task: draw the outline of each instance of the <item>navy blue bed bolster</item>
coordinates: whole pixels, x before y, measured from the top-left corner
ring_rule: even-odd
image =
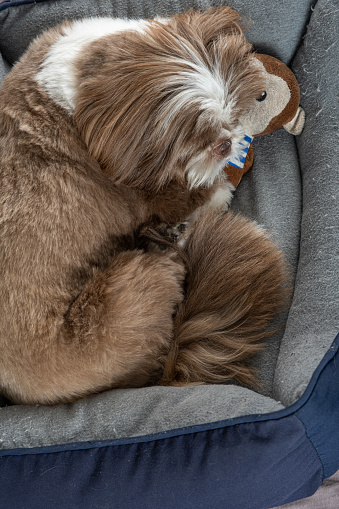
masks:
[[[38,3],[46,0],[4,0],[4,1],[0,3],[0,11],[3,10],[7,9],[10,7],[17,7],[26,4]]]
[[[339,408],[338,404],[339,386],[338,355],[339,335],[315,372],[305,393],[294,405],[273,414],[249,416],[227,421],[169,431],[165,433],[109,442],[86,442],[42,448],[7,450],[0,451],[0,475],[1,509],[66,509],[70,508],[169,509],[207,509],[265,509],[311,495],[320,485],[324,478],[331,476],[339,467]]]

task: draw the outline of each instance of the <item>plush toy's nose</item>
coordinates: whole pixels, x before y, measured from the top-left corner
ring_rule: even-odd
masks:
[[[213,147],[213,154],[216,159],[221,160],[227,158],[231,153],[232,146],[232,142],[230,138],[225,138],[218,140],[214,146]]]
[[[296,114],[292,120],[283,126],[285,130],[291,134],[295,135],[299,135],[302,131],[304,126],[305,120],[305,113],[303,109],[304,108],[299,107]]]

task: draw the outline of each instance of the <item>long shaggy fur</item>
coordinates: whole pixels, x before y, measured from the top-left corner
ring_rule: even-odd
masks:
[[[194,383],[224,383],[231,380],[235,380],[242,384],[256,386],[255,372],[248,365],[248,359],[265,345],[263,341],[274,331],[267,328],[273,316],[282,309],[288,295],[287,274],[282,255],[277,249],[273,241],[256,224],[241,216],[228,212],[225,216],[209,211],[202,216],[198,217],[192,226],[192,231],[184,251],[189,267],[186,285],[186,298],[179,306],[174,322],[174,337],[166,363],[162,380],[162,384],[179,385]]]
[[[93,43],[91,56],[84,54],[78,62],[80,83],[77,103],[74,113],[76,123],[89,151],[99,162],[103,170],[116,182],[149,190],[156,191],[174,179],[184,182],[185,174],[184,168],[193,157],[202,152],[220,137],[221,129],[234,130],[238,119],[265,87],[261,73],[253,66],[250,45],[246,40],[237,22],[239,17],[227,8],[211,9],[208,15],[191,11],[185,15],[176,16],[166,24],[154,23],[150,29],[146,29],[148,37],[139,32],[129,32],[102,40]],[[222,114],[227,104],[232,105],[232,114]],[[208,157],[202,161],[202,166],[208,166]],[[112,138],[115,142],[112,151]]]
[[[38,38],[4,81],[0,94],[0,312],[0,390],[14,402],[49,404],[71,401],[111,387],[137,387],[157,383],[205,383],[225,381],[231,377],[243,383],[253,380],[244,360],[257,349],[262,330],[281,304],[281,258],[273,244],[244,218],[222,214],[220,209],[227,208],[231,188],[222,171],[242,132],[237,118],[261,93],[265,84],[251,57],[251,48],[243,35],[238,14],[226,7],[204,13],[192,11],[163,21],[85,20],[54,28]],[[181,254],[180,247],[161,249],[158,242],[145,242],[143,231],[171,226],[183,221],[194,224],[187,229],[188,245]]]

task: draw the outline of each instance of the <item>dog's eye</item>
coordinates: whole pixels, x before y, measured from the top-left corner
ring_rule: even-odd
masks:
[[[257,97],[257,101],[259,102],[263,102],[266,99],[267,95],[266,91],[264,91],[258,99]]]

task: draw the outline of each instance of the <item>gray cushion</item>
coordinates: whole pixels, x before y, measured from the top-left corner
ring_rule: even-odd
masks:
[[[284,407],[272,399],[259,395],[241,387],[233,386],[218,386],[172,388],[154,387],[149,388],[108,391],[104,393],[88,397],[74,404],[62,405],[50,407],[9,406],[1,409],[0,430],[0,448],[6,449],[22,447],[26,448],[84,441],[108,440],[146,435],[183,427],[192,426],[225,420],[231,416],[236,417],[257,413],[259,408],[262,414],[280,410]]]
[[[302,175],[302,208],[300,250],[294,299],[288,318],[286,330],[281,346],[274,381],[274,397],[280,400],[287,405],[295,401],[304,391],[311,375],[339,330],[339,167],[338,130],[339,108],[339,80],[337,71],[339,67],[339,49],[338,38],[339,16],[338,4],[332,0],[320,0],[316,5],[302,45],[292,65],[301,86],[302,101],[307,113],[306,126],[301,136],[296,139]]]
[[[67,19],[75,19],[94,16],[137,17],[151,17],[181,12],[191,7],[204,9],[212,5],[228,4],[242,13],[244,17],[252,19],[252,24],[248,32],[248,37],[259,49],[273,54],[287,63],[289,63],[297,48],[311,12],[311,6],[314,0],[286,0],[272,4],[269,0],[262,0],[258,3],[251,0],[235,0],[228,2],[205,0],[137,0],[130,2],[122,0],[60,0],[52,0],[43,2],[24,5],[19,8],[15,7],[9,8],[1,13],[0,20],[1,25],[0,38],[0,45],[3,55],[10,63],[14,63],[22,54],[31,40],[42,31]]]
[[[4,59],[0,52],[0,84],[4,78],[8,72],[9,72],[11,67],[10,66]]]

